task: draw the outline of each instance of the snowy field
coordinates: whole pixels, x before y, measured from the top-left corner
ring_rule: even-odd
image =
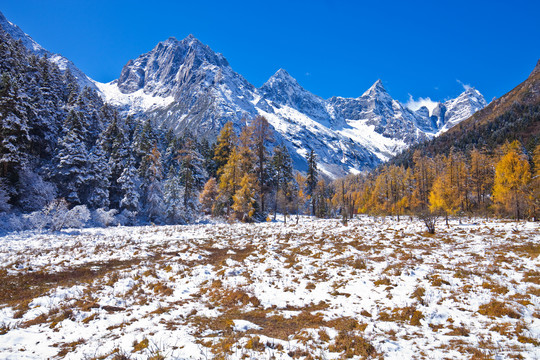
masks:
[[[368,357],[390,359],[477,359],[540,358],[540,229],[537,223],[467,220],[461,225],[454,221],[448,229],[441,221],[436,235],[426,235],[422,224],[416,221],[361,217],[344,226],[337,220],[315,220],[301,217],[299,225],[281,223],[142,227],[72,230],[54,234],[21,233],[0,237],[0,359],[36,359],[55,358],[78,359],[327,359]]]

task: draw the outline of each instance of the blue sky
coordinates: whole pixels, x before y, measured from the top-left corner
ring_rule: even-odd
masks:
[[[470,84],[482,92],[488,101],[509,91],[528,76],[540,56],[540,1],[533,0],[495,1],[345,1],[341,0],[281,1],[148,1],[0,0],[0,11],[48,50],[63,54],[95,80],[107,82],[117,78],[126,62],[151,49],[159,42],[171,36],[182,39],[190,33],[227,58],[232,67],[258,88],[279,68],[284,68],[308,90],[324,98],[332,96],[358,97],[379,78],[393,97],[405,103],[411,96],[442,100],[457,96],[462,90],[462,84]]]

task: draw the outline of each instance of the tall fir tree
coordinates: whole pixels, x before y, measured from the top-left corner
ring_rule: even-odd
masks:
[[[307,162],[308,164],[308,168],[306,180],[306,193],[310,196],[311,200],[312,210],[312,215],[315,215],[315,202],[314,195],[317,187],[318,179],[318,171],[316,159],[316,155],[312,149],[308,156]]]
[[[101,144],[97,143],[92,149],[89,156],[88,182],[85,187],[87,192],[86,201],[90,208],[108,208],[110,204],[109,197],[109,189],[111,184],[110,180],[111,170],[107,155],[104,150]]]
[[[122,197],[119,204],[119,209],[126,210],[135,215],[139,211],[140,203],[140,196],[139,191],[140,185],[140,179],[135,165],[135,161],[132,155],[130,155],[121,175],[117,180],[117,181],[120,186]]]
[[[257,116],[254,120],[251,126],[252,130],[253,145],[253,149],[255,160],[255,165],[254,170],[257,178],[259,202],[262,214],[265,212],[265,196],[271,189],[269,156],[267,148],[267,143],[273,140],[273,136],[272,131],[268,122],[263,116]]]
[[[148,155],[145,156],[144,163],[147,164],[143,178],[143,187],[145,195],[145,209],[146,215],[149,221],[157,223],[162,223],[164,215],[163,190],[162,182],[163,176],[163,170],[161,160],[161,154],[158,149],[156,143]]]
[[[291,195],[291,185],[293,178],[293,171],[292,160],[288,151],[285,145],[283,144],[274,147],[271,163],[272,171],[272,180],[274,187],[274,220],[278,210],[283,212],[288,203],[292,200]],[[277,206],[281,203],[281,209]]]
[[[201,154],[197,151],[196,142],[188,138],[185,139],[182,147],[178,152],[177,159],[180,166],[180,179],[183,185],[184,189],[183,195],[184,199],[184,207],[194,212],[197,208],[199,192],[203,187],[208,177],[204,164],[204,160]]]
[[[58,182],[61,197],[65,198],[71,205],[80,205],[84,199],[81,196],[88,181],[89,157],[87,146],[83,138],[83,127],[80,116],[75,111],[71,111],[65,119],[64,126],[66,132],[60,141],[59,146],[59,150],[56,158],[57,164],[55,171],[55,177]]]
[[[30,133],[24,109],[22,109],[18,93],[18,86],[15,80],[7,73],[3,73],[0,82],[0,177],[5,178],[11,186],[17,179],[17,172],[22,164],[28,160],[28,153],[30,146]]]
[[[121,208],[120,203],[123,197],[121,184],[118,180],[122,175],[127,165],[126,163],[129,158],[128,154],[130,153],[129,146],[129,141],[126,124],[122,119],[117,112],[113,112],[111,121],[102,133],[98,141],[99,145],[103,150],[108,160],[110,189],[109,187],[109,198],[110,206],[114,208]]]
[[[185,223],[191,219],[186,212],[184,193],[185,189],[181,182],[181,178],[175,167],[171,166],[164,184],[164,195],[165,203],[166,219],[169,224],[174,224]]]

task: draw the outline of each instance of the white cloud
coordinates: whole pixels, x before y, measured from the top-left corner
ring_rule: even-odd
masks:
[[[462,86],[464,90],[469,90],[472,86],[468,84],[463,83],[463,82],[458,79],[455,80]]]
[[[430,116],[431,115],[433,111],[438,104],[438,102],[431,100],[429,97],[425,98],[420,97],[416,101],[410,93],[409,95],[409,99],[405,105],[408,108],[413,111],[417,111],[419,109],[424,106],[428,108],[429,112]]]

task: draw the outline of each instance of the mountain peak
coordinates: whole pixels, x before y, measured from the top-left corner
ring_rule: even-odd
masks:
[[[178,40],[173,36],[172,36],[167,39],[168,40],[163,41],[164,44],[177,44],[178,42]]]
[[[366,90],[362,96],[362,97],[369,96],[367,97],[378,96],[389,96],[388,92],[386,90],[383,85],[382,81],[379,78],[367,91]]]
[[[192,34],[189,34],[187,37],[182,40],[182,42],[192,45],[195,44],[203,46],[208,46],[206,45],[205,45]]]
[[[282,82],[297,83],[296,79],[293,78],[285,69],[281,68],[268,80],[273,82],[277,81]]]
[[[471,101],[475,101],[480,103],[484,105],[483,106],[487,105],[483,96],[480,92],[473,87],[472,86],[468,86],[457,98],[452,101],[459,101],[463,99]]]
[[[232,71],[226,59],[220,54],[213,51],[209,46],[202,43],[191,34],[179,41],[175,37],[171,37],[157,44],[152,50],[129,61],[123,69],[117,82],[118,87],[122,93],[127,94],[143,89],[145,94],[164,97],[171,95],[178,95],[184,83],[191,83],[200,77],[214,81],[220,81],[218,76],[218,69],[225,71]]]

